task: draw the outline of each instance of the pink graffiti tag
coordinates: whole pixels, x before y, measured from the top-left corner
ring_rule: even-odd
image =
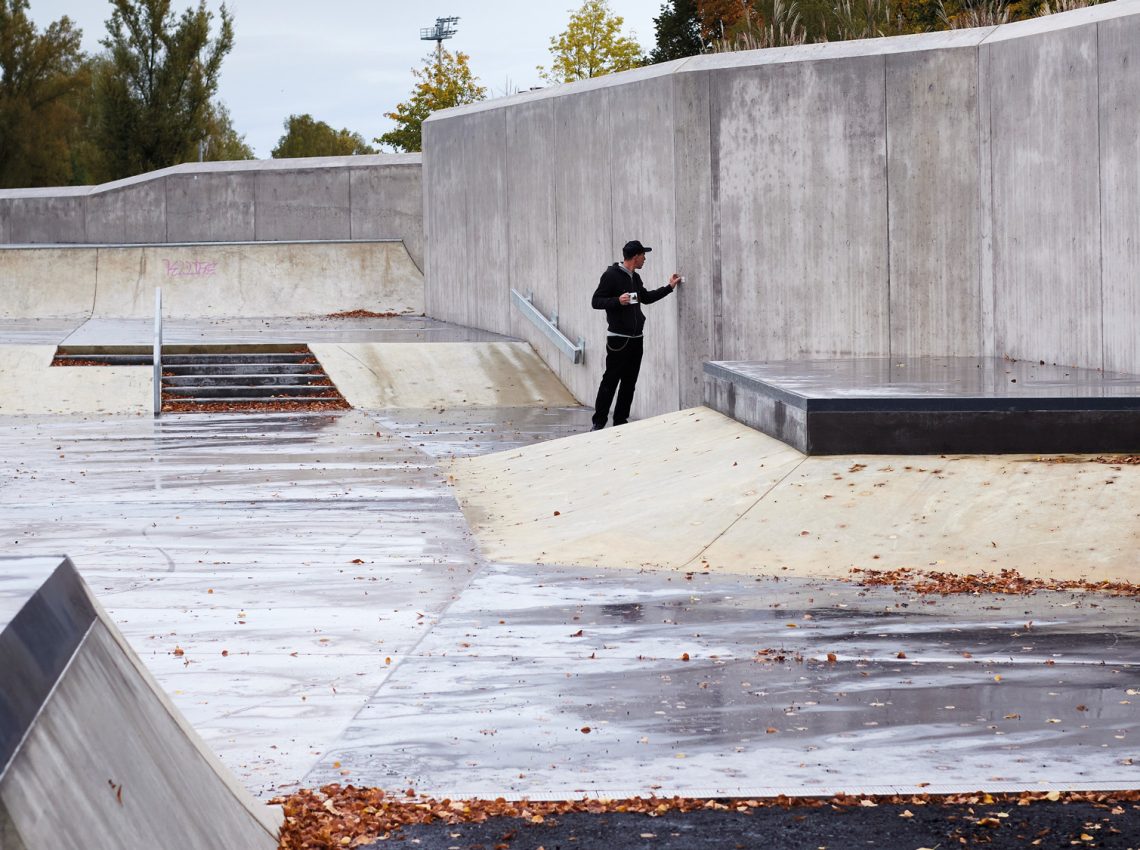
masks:
[[[192,260],[188,261],[178,261],[164,260],[166,277],[210,277],[217,274],[217,261]]]

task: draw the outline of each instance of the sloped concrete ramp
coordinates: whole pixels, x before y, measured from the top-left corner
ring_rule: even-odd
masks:
[[[90,850],[156,847],[202,848],[274,848],[279,824],[271,809],[254,801],[184,721],[102,609],[67,558],[0,558],[0,821],[0,846],[7,850],[78,846]]]
[[[80,318],[93,317],[144,318],[154,316],[154,288],[162,287],[164,316],[169,319],[241,316],[271,317],[320,315],[364,309],[374,312],[423,313],[423,277],[401,241],[219,243],[147,245],[0,247],[0,318]]]
[[[152,372],[149,368],[122,366],[91,368],[58,368],[51,365],[57,347],[53,345],[0,345],[0,415],[69,414],[87,413],[149,415],[153,409]]]
[[[414,409],[472,407],[572,406],[578,403],[527,343],[516,341],[497,342],[447,342],[426,344],[372,343],[312,344],[310,349],[349,403],[360,409]]]
[[[761,576],[850,577],[851,568],[891,569],[900,567],[968,573],[1010,568],[1033,578],[1140,581],[1140,467],[1091,462],[1046,463],[1032,456],[806,456],[780,442],[706,408],[695,408],[508,452],[454,460],[450,467],[460,503],[488,558],[501,562],[725,572]]]

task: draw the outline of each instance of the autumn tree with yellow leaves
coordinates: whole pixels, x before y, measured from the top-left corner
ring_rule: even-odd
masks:
[[[488,94],[486,88],[480,85],[469,67],[469,56],[461,52],[453,54],[442,48],[437,55],[436,51],[427,56],[423,68],[411,69],[416,82],[409,100],[398,104],[393,111],[384,115],[396,123],[396,128],[374,139],[377,144],[389,146],[398,151],[419,152],[422,148],[422,123],[434,111],[484,100]]]
[[[606,0],[586,0],[581,7],[572,13],[566,30],[557,36],[551,38],[550,47],[553,62],[549,70],[539,65],[538,70],[541,77],[549,83],[563,83],[592,78],[645,65],[641,47],[633,37],[620,34],[624,19],[611,11]]]

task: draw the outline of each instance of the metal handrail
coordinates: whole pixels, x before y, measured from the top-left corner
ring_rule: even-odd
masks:
[[[156,286],[155,295],[155,311],[153,361],[153,414],[155,418],[160,417],[162,404],[162,305],[161,288]]]
[[[531,292],[524,296],[512,287],[511,292],[512,302],[518,307],[521,313],[541,330],[555,345],[558,349],[571,358],[574,364],[580,364],[584,362],[585,347],[585,339],[580,336],[576,344],[563,334],[557,326],[558,316],[556,311],[549,319],[543,315],[533,303]]]

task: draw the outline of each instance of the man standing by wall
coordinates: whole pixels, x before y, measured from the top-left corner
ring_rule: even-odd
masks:
[[[667,285],[652,291],[646,290],[637,272],[644,266],[646,255],[651,249],[634,240],[626,243],[623,249],[624,262],[614,264],[606,269],[592,298],[592,308],[606,311],[608,324],[606,365],[596,399],[592,430],[599,430],[605,427],[616,390],[617,396],[613,419],[614,426],[625,424],[628,420],[643,353],[643,328],[646,320],[640,305],[654,303],[670,294],[683,279],[676,273],[672,275]]]

